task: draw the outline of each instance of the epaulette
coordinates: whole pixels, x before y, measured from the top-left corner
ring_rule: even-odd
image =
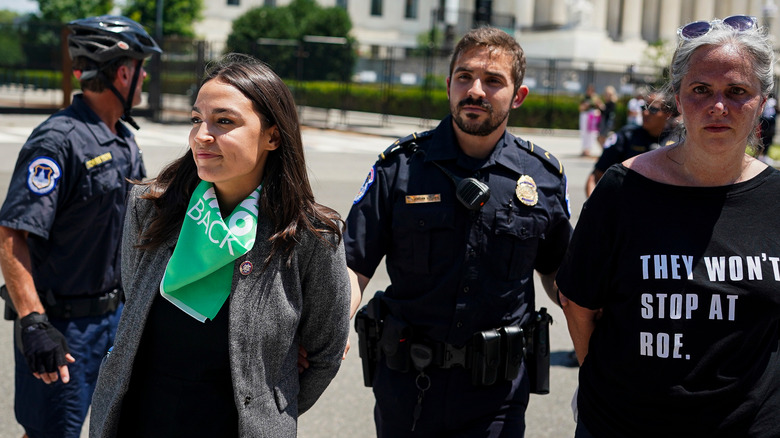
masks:
[[[426,131],[421,133],[414,133],[397,140],[381,153],[379,155],[380,161],[388,158],[403,149],[407,149],[414,142],[426,140],[433,135],[433,131]]]
[[[546,164],[562,175],[564,171],[562,163],[553,155],[549,152],[538,146],[529,140],[522,140],[516,137],[515,141],[518,146],[526,150]]]

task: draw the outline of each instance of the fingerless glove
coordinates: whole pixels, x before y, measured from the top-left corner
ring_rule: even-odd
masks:
[[[50,373],[58,371],[58,367],[66,364],[65,355],[70,351],[64,335],[51,324],[46,315],[35,311],[20,319],[22,352],[30,369],[34,373]]]

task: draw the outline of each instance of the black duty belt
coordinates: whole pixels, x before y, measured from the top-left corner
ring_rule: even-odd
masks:
[[[115,311],[118,307],[123,297],[123,292],[121,288],[116,288],[102,294],[84,297],[82,296],[70,298],[66,297],[56,297],[51,291],[44,293],[39,291],[39,296],[48,316],[52,318],[71,319],[92,316],[101,316],[107,313]],[[5,285],[0,286],[0,296],[5,302],[4,320],[15,320],[18,316],[14,307],[7,289]]]
[[[440,368],[450,368],[458,366],[471,371],[473,384],[490,385],[501,380],[512,380],[517,377],[523,359],[526,342],[524,330],[517,326],[513,325],[475,333],[471,340],[463,346],[456,346],[441,342],[411,342],[407,353],[413,363],[418,364],[422,361],[425,365]],[[399,363],[397,360],[387,362],[389,367]]]
[[[450,344],[442,343],[435,343],[431,345],[433,352],[433,358],[432,365],[442,368],[451,368],[455,366],[460,366],[469,369],[471,368],[471,361],[469,360],[472,356],[473,352],[470,344],[462,347],[457,347]]]
[[[118,307],[122,299],[122,290],[117,288],[100,295],[85,297],[70,298],[60,296],[56,297],[51,294],[42,295],[41,297],[47,314],[50,318],[71,319],[92,316],[100,316],[115,311]]]
[[[358,345],[363,368],[364,386],[373,387],[377,364],[382,360],[389,369],[400,372],[421,371],[428,367],[449,369],[458,366],[471,371],[472,381],[475,385],[489,385],[504,380],[515,380],[525,361],[531,385],[531,391],[538,394],[549,393],[549,362],[550,358],[549,329],[552,320],[545,307],[534,313],[526,326],[511,325],[475,333],[463,346],[434,341],[415,336],[415,329],[402,319],[388,312],[382,301],[384,292],[380,291],[355,314],[355,325],[359,341]]]

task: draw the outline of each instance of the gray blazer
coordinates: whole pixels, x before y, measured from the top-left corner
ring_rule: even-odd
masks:
[[[229,300],[229,352],[234,401],[238,411],[240,435],[248,437],[295,437],[297,432],[297,416],[311,407],[337,373],[349,331],[349,302],[350,290],[343,245],[329,245],[311,233],[304,233],[295,248],[291,265],[286,268],[283,257],[277,255],[263,271],[263,262],[271,247],[268,239],[272,233],[271,226],[260,218],[254,249],[235,261],[231,296]],[[114,348],[102,366],[93,398],[90,422],[90,437],[116,437],[122,402],[131,377],[134,361],[153,299],[159,291],[160,282],[178,236],[159,248],[151,251],[138,250],[135,245],[153,213],[151,202],[137,198],[148,188],[136,185],[132,191],[128,206],[122,244],[122,275],[126,301],[117,332]],[[299,344],[307,350],[310,367],[299,376],[297,362]],[[242,275],[237,267],[247,259],[255,266],[249,275]]]

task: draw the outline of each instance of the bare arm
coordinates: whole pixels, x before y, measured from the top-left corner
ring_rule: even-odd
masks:
[[[567,298],[559,290],[559,297],[567,323],[571,339],[572,339],[578,361],[581,366],[588,353],[589,345],[589,341],[595,328],[596,321],[601,314],[601,310],[593,310],[582,307]]]
[[[596,185],[605,173],[595,168],[592,173],[589,175],[585,185],[586,197],[590,197]]]
[[[558,294],[559,294],[557,286],[555,282],[555,278],[557,273],[557,269],[555,272],[548,274],[540,274],[540,278],[544,289],[549,298],[555,303],[558,303]]]
[[[348,269],[351,287],[351,295],[350,318],[354,316],[358,309],[362,300],[362,295],[370,279],[370,278],[358,273],[357,273],[350,269]]]
[[[29,249],[26,241],[28,232],[0,226],[0,266],[10,295],[15,308],[20,318],[33,312],[44,313],[45,311],[36,291],[33,279]]]

